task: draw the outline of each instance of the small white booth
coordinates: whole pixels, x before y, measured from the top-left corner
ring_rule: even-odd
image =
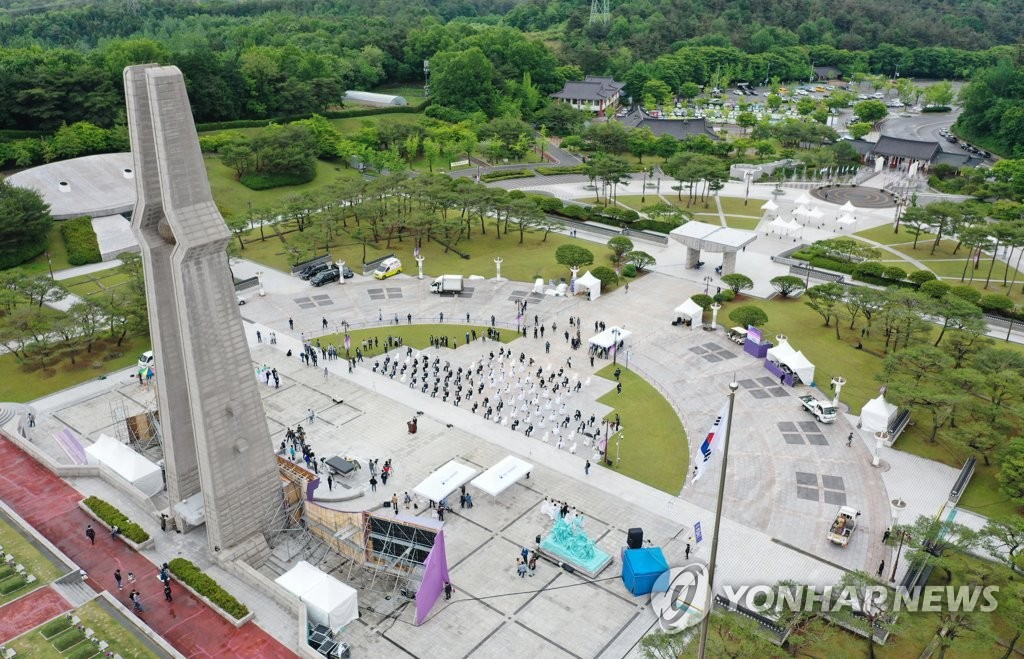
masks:
[[[814,366],[801,352],[794,349],[786,340],[782,340],[779,345],[775,346],[767,351],[766,359],[777,364],[795,374],[803,384],[810,385],[814,382]]]
[[[589,344],[604,349],[609,350],[618,343],[623,342],[631,336],[632,332],[616,326],[610,327],[589,339]]]
[[[163,479],[160,467],[117,440],[102,433],[95,443],[85,448],[88,464],[95,464],[115,475],[140,491],[147,497],[153,496],[164,489]]]
[[[860,427],[864,430],[870,432],[883,432],[888,430],[898,414],[898,407],[886,401],[883,394],[868,401],[862,408],[860,419]]]
[[[305,561],[299,561],[292,569],[278,577],[275,582],[294,595],[306,606],[308,618],[314,624],[325,625],[334,630],[338,630],[359,617],[358,610],[358,595],[355,589],[327,574]]]
[[[601,293],[601,281],[597,278],[588,270],[585,274],[577,278],[574,282],[574,294],[580,294],[586,292],[589,296],[589,300],[594,300],[600,297]]]
[[[673,310],[677,318],[681,318],[684,324],[692,326],[695,324],[699,326],[702,322],[704,309],[690,298]]]
[[[470,484],[492,496],[496,496],[520,480],[533,470],[533,465],[518,458],[510,455],[500,461],[472,480]]]
[[[477,473],[476,469],[452,460],[436,470],[412,489],[416,494],[431,501],[437,502],[445,498],[457,489],[471,480]]]

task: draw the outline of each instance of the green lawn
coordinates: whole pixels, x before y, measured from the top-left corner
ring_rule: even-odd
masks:
[[[4,554],[8,553],[14,556],[16,563],[23,565],[27,573],[35,576],[37,581],[7,595],[0,595],[0,606],[1,606],[38,588],[61,576],[64,572],[61,567],[53,563],[34,546],[34,542],[25,535],[16,527],[8,522],[5,516],[0,515],[0,543],[4,548]]]
[[[54,221],[48,235],[48,246],[46,251],[19,267],[28,274],[49,274],[51,266],[54,272],[72,267],[68,261],[66,246],[61,231],[62,221]],[[50,263],[48,265],[47,252],[49,256]]]
[[[479,235],[479,222],[474,223],[472,239],[458,242],[455,248],[471,257],[467,259],[452,251],[445,253],[445,247],[435,242],[424,243],[420,252],[424,257],[424,273],[433,276],[448,274],[479,275],[492,279],[495,274],[494,258],[499,256],[503,259],[502,277],[518,281],[532,281],[539,276],[547,279],[570,278],[569,270],[555,262],[554,252],[562,244],[576,244],[591,250],[595,256],[595,265],[606,264],[609,251],[590,242],[570,238],[560,234],[550,233],[545,240],[542,232],[526,234],[524,243],[520,244],[518,232],[510,224],[510,232],[497,239],[494,222],[488,221],[487,235]],[[246,247],[238,255],[286,272],[290,270],[291,262],[283,250],[283,245],[270,229],[265,229],[268,240],[260,241],[257,229],[248,234]],[[368,261],[393,253],[402,259],[404,272],[413,275],[417,273],[412,240],[393,240],[389,248],[385,240],[366,248],[366,257]],[[358,273],[363,260],[363,248],[344,235],[329,248],[335,260],[344,260]],[[284,240],[294,240],[299,234],[288,233]]]
[[[102,376],[115,370],[135,364],[140,353],[150,349],[149,338],[147,334],[143,337],[128,337],[121,347],[114,346],[112,340],[109,345],[99,342],[95,343],[93,354],[86,353],[83,348],[77,349],[76,364],[72,365],[66,356],[58,358],[56,362],[50,363],[43,369],[19,364],[12,354],[0,354],[0,401],[27,402],[46,395]],[[101,362],[101,369],[92,368],[93,362]],[[117,354],[115,358],[107,359],[111,354]]]
[[[394,95],[398,95],[404,97],[410,105],[417,105],[425,100],[424,91],[423,86],[396,84],[387,84],[372,90],[375,93]]]
[[[910,234],[902,225],[899,233],[894,233],[891,223],[883,225],[859,231],[854,234],[881,244],[892,245],[913,242],[914,236]],[[934,234],[922,234],[918,242],[927,241],[929,236],[934,240]]]
[[[629,477],[674,495],[678,495],[688,471],[689,446],[682,423],[670,403],[645,379],[621,365],[610,364],[597,372],[599,376],[613,381],[615,368],[621,368],[622,393],[618,395],[614,389],[597,401],[615,409],[605,418],[613,420],[616,413],[620,415],[623,432],[610,436],[608,444],[608,456],[613,462],[616,458],[616,439],[621,435],[623,439],[619,448],[621,462],[611,468]]]
[[[82,297],[86,297],[108,291],[118,286],[126,284],[130,279],[129,275],[117,272],[116,268],[64,280],[60,281],[69,292]]]
[[[718,197],[719,201],[721,205],[723,213],[727,215],[742,216],[755,218],[759,220],[763,214],[759,207],[764,203],[756,199],[749,200],[748,204],[744,205],[744,199],[740,197]]]
[[[73,612],[81,619],[79,624],[94,631],[96,638],[107,642],[109,646],[106,651],[114,652],[127,659],[149,659],[161,656],[150,650],[148,645],[132,632],[105,604],[98,601],[91,601]],[[47,659],[60,659],[81,651],[83,656],[88,656],[80,648],[95,647],[90,641],[84,640],[62,652],[55,648],[52,641],[62,634],[54,636],[47,640],[38,629],[17,638],[8,644],[19,656]]]
[[[760,222],[760,218],[743,217],[732,215],[726,215],[725,217],[726,225],[731,228],[747,230],[754,230]]]
[[[451,345],[465,345],[465,333],[475,330],[478,336],[486,336],[487,327],[483,325],[449,324],[407,324],[407,319],[402,317],[399,325],[396,325],[350,331],[351,345],[351,353],[354,357],[356,348],[361,348],[361,341],[377,338],[378,344],[373,348],[368,348],[364,353],[364,357],[371,358],[386,352],[385,341],[387,337],[402,337],[404,346],[420,349],[428,348],[431,337],[447,336]],[[344,334],[329,334],[318,339],[324,347],[333,345],[342,350],[344,345]],[[514,329],[499,329],[501,343],[508,343],[519,337]],[[417,322],[417,318],[413,317],[413,323]]]

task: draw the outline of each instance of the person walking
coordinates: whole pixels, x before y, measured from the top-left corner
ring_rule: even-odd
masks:
[[[586,460],[584,469],[586,477],[587,476],[589,476],[589,472],[591,465],[591,463],[587,460]]]
[[[114,576],[119,591],[123,589],[122,581],[122,577],[120,569],[115,569]]]
[[[878,568],[877,573],[877,577],[881,578],[884,571],[885,566],[885,562],[886,561],[882,560]]]
[[[622,389],[622,384],[620,381],[616,386],[617,395],[621,395]]]
[[[394,493],[391,499],[391,505],[396,516],[399,512],[399,500],[396,493]]]
[[[376,492],[377,482],[378,482],[375,476],[371,476],[371,478],[369,482],[371,487],[371,492]]]
[[[288,322],[290,330],[294,330],[294,322],[292,318],[290,317],[289,316]]]
[[[529,555],[529,550],[525,547],[523,547],[520,553],[521,556],[524,564],[528,561]]]
[[[444,588],[445,600],[450,600],[453,590],[452,586],[448,580],[444,580]]]
[[[854,436],[853,432],[850,432],[848,436],[847,442],[847,446],[851,448],[852,444]]]
[[[260,331],[258,329],[256,332],[257,343],[262,343],[262,335]]]
[[[529,576],[531,577],[535,576],[537,564],[537,557],[535,552],[530,558],[528,564],[529,572]]]
[[[34,413],[30,412],[29,412],[27,417],[28,419],[28,423],[30,428],[35,427],[35,417]]]
[[[517,558],[517,572],[520,578],[525,578],[527,571],[527,565],[523,558]]]
[[[172,602],[172,594],[169,580],[164,583],[164,588],[163,590],[166,602]]]
[[[685,560],[688,560],[691,549],[691,547],[690,543],[687,543],[685,547]]]
[[[408,508],[409,510],[412,499],[407,490],[404,494],[404,505],[407,510]]]
[[[327,480],[329,491],[332,491],[333,487],[333,480],[332,475],[329,474]]]
[[[891,534],[891,530],[890,529],[886,529],[883,534],[882,542],[886,544]]]
[[[133,608],[135,612],[141,613],[145,611],[141,603],[141,595],[137,590],[133,589],[130,594],[129,597],[133,604]]]
[[[90,541],[93,546],[95,543],[95,539],[96,533],[91,524],[88,524],[85,533],[87,537]]]
[[[315,412],[312,408],[308,408],[307,413],[308,422],[311,424],[315,422],[315,418],[316,418]]]

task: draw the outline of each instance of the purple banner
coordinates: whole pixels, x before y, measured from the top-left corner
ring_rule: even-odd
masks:
[[[759,344],[762,342],[762,334],[760,329],[752,325],[748,325],[747,332],[747,338],[754,343]]]
[[[424,569],[422,582],[415,596],[416,604],[416,625],[420,625],[427,617],[430,611],[444,590],[444,583],[449,580],[449,577],[443,531],[439,531],[436,536],[434,545],[424,563]]]

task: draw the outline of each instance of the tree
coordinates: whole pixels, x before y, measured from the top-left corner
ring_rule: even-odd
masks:
[[[691,296],[691,300],[700,307],[706,311],[715,300],[710,296],[705,294],[696,294]]]
[[[560,245],[556,250],[555,255],[556,262],[569,268],[591,265],[594,261],[594,256],[592,252],[580,246],[571,244]]]
[[[634,246],[632,241],[628,237],[622,236],[615,236],[608,241],[607,245],[612,251],[612,255],[611,259],[613,263],[620,264],[624,255],[632,250]]]
[[[637,271],[643,271],[650,266],[656,263],[655,257],[645,252],[637,250],[634,250],[627,253],[624,257],[625,261],[636,267]]]
[[[440,104],[467,112],[475,112],[479,111],[492,116],[497,106],[497,95],[493,84],[496,74],[492,63],[479,47],[474,46],[463,50],[438,52],[430,58],[431,78],[431,94]]]
[[[997,477],[1000,491],[1018,503],[1024,505],[1024,439],[1020,438],[1012,439],[999,455],[999,470]]]
[[[0,180],[0,269],[8,268],[26,262],[46,250],[49,232],[53,221],[49,207],[37,192],[26,188],[16,187],[4,180]]]
[[[757,123],[757,118],[753,112],[747,111],[739,113],[736,118],[737,124],[743,128],[744,134]]]
[[[787,298],[798,293],[806,288],[802,278],[791,275],[784,275],[773,278],[769,282],[772,286],[782,297]]]
[[[805,304],[824,318],[824,327],[829,327],[833,318],[837,316],[837,310],[845,292],[843,286],[837,283],[830,282],[813,286],[806,290],[806,297],[810,298]],[[836,331],[838,336],[838,317]]]
[[[871,124],[876,123],[888,115],[888,108],[881,100],[873,99],[858,102],[854,107],[854,114],[859,121]]]
[[[649,128],[645,127],[632,130],[629,134],[628,142],[630,152],[637,157],[640,163],[642,164],[644,156],[655,153],[657,144],[657,139]]]
[[[606,290],[616,285],[619,280],[618,276],[613,269],[602,266],[598,266],[591,271],[591,274],[602,282],[602,289]]]
[[[937,347],[948,329],[964,329],[972,327],[978,330],[984,329],[985,325],[982,319],[982,313],[979,307],[959,297],[947,294],[939,301],[933,305],[932,316],[941,321],[941,330],[934,344]],[[933,282],[926,282],[926,285]]]
[[[694,98],[700,94],[700,86],[693,82],[684,82],[679,88],[679,96],[687,100]]]
[[[982,544],[993,558],[1009,566],[1013,566],[1018,555],[1024,547],[1024,518],[1017,516],[1004,516],[1002,517],[990,518],[980,532]]]
[[[867,135],[872,129],[872,124],[865,122],[855,122],[848,125],[847,128],[851,136],[855,139],[860,139]]]
[[[834,600],[830,606],[830,615],[844,624],[858,630],[861,635],[867,638],[870,659],[875,659],[875,632],[879,629],[893,631],[896,619],[887,612],[891,609],[893,592],[886,588],[880,587],[877,581],[869,574],[859,571],[845,573],[834,593]]]
[[[943,81],[930,85],[923,90],[923,94],[926,101],[929,105],[944,106],[948,106],[952,104],[954,94],[952,83],[944,79]]]
[[[752,289],[755,283],[748,277],[739,273],[731,273],[721,277],[722,282],[728,286],[733,292],[738,294],[742,290]]]
[[[767,314],[763,310],[756,306],[752,305],[741,305],[730,312],[728,318],[739,327],[746,327],[750,326],[761,327],[767,324],[768,320]]]

